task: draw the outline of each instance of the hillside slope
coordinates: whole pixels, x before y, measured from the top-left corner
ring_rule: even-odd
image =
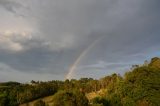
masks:
[[[35,103],[39,100],[43,100],[47,105],[52,106],[160,106],[160,58],[156,57],[152,59],[151,58],[151,62],[147,64],[146,63],[142,65],[138,65],[127,72],[125,74],[123,77],[118,74],[113,74],[109,76],[106,76],[98,80],[97,80],[90,78],[82,78],[78,80],[75,79],[63,81],[58,81],[38,82],[32,81],[32,84],[22,84],[15,82],[0,83],[0,106],[34,106]]]
[[[39,101],[37,100],[42,100],[47,104],[49,105],[47,106],[52,106],[53,102],[53,95],[51,96],[49,96],[35,100],[30,102],[19,105],[20,106],[34,106],[35,102]]]

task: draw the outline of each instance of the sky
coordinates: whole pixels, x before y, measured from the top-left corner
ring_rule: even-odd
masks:
[[[144,61],[156,56],[160,56],[160,9],[160,0],[0,0],[0,82],[7,81],[11,81],[28,82],[32,80],[40,80],[44,81],[51,80],[64,80],[67,75],[71,72],[68,78],[74,78],[78,79],[82,77],[87,77],[98,78],[115,73],[119,73],[122,75],[131,68],[132,65],[137,64],[143,64]]]

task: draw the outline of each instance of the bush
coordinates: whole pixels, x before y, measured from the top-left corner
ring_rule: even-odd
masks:
[[[82,92],[77,92],[63,91],[59,91],[58,94],[57,92],[53,98],[53,106],[88,106],[88,101],[86,97],[84,97],[86,96],[80,93]]]
[[[96,105],[105,106],[109,106],[109,101],[104,98],[100,97],[96,97],[92,99],[92,103]]]
[[[45,102],[41,100],[39,100],[35,102],[34,105],[35,106],[46,106]]]

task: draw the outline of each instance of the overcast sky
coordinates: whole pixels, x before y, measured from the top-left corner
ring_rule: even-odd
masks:
[[[144,61],[156,56],[160,56],[160,0],[0,0],[0,82],[13,80],[11,81],[27,82],[31,80],[63,80],[68,71],[83,52],[87,49],[95,42],[94,46],[88,50],[80,60],[75,69],[72,78],[88,77],[99,78],[116,72],[122,74],[130,69],[131,65],[136,64],[142,64]],[[95,41],[100,38],[104,38],[97,42]]]

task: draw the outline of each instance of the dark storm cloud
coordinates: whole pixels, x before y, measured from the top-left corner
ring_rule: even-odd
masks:
[[[16,9],[22,8],[23,6],[19,3],[16,2],[12,0],[0,0],[0,7],[3,8],[12,13],[17,14]]]
[[[66,0],[29,0],[27,1],[23,0],[21,1],[17,0],[17,2],[6,0],[0,0],[0,6],[13,13],[16,11],[18,11],[22,4],[25,4],[29,9],[25,11],[25,9],[18,12],[19,14],[23,13],[26,17],[22,17],[26,19],[24,20],[29,20],[28,23],[36,22],[36,28],[38,32],[37,36],[41,36],[43,38],[41,39],[36,38],[31,40],[25,40],[21,39],[17,41],[17,39],[11,39],[14,41],[6,44],[16,43],[20,44],[24,50],[15,52],[1,50],[0,53],[1,62],[8,65],[13,68],[20,71],[29,72],[42,72],[56,74],[62,74],[67,73],[68,69],[74,62],[81,53],[90,45],[100,37],[106,36],[102,40],[95,45],[86,55],[80,64],[79,63],[80,67],[91,66],[86,68],[77,68],[80,73],[85,73],[84,69],[89,70],[96,68],[117,71],[121,67],[126,68],[131,64],[137,62],[141,62],[148,58],[153,52],[157,52],[159,48],[160,44],[159,42],[160,38],[159,33],[160,35],[160,13],[159,0],[97,0]],[[108,66],[103,67],[99,64],[95,67],[98,61],[103,61],[107,63],[115,63]]]
[[[80,54],[78,54],[79,50],[78,51],[70,49],[71,50],[55,50],[55,48],[52,48],[52,44],[51,44],[43,38],[36,36],[32,36],[26,35],[24,36],[20,34],[13,33],[9,35],[8,36],[2,33],[0,39],[0,44],[3,45],[7,45],[4,47],[0,46],[0,53],[1,63],[6,64],[15,70],[18,70],[22,72],[30,72],[47,73],[60,74],[65,73],[65,70],[67,70],[72,62],[75,61],[76,57]],[[19,45],[17,48],[17,44]],[[71,59],[69,58],[72,57]],[[5,65],[3,68],[4,69]]]
[[[60,2],[62,1],[55,2],[58,3],[54,6],[48,6],[49,4],[40,9],[45,9],[39,14],[44,14],[45,17],[39,17],[40,21],[39,23],[40,29],[48,38],[53,39],[53,43],[57,41],[61,44],[67,44],[68,47],[85,45],[89,45],[88,44],[89,39],[92,43],[96,38],[101,36],[106,35],[106,42],[112,42],[108,45],[114,45],[108,48],[118,49],[120,45],[124,44],[124,46],[131,43],[139,45],[146,45],[145,42],[149,44],[148,45],[157,39],[157,36],[151,34],[155,33],[159,28],[159,8],[157,5],[159,2],[155,0],[153,1],[142,1],[135,0],[137,1],[131,1],[123,0],[111,2],[110,0],[94,1],[74,1],[66,1]],[[144,43],[140,42],[143,40]],[[115,41],[116,43],[111,44]],[[137,42],[138,43],[134,43],[134,41]],[[140,49],[142,48],[137,48]]]

